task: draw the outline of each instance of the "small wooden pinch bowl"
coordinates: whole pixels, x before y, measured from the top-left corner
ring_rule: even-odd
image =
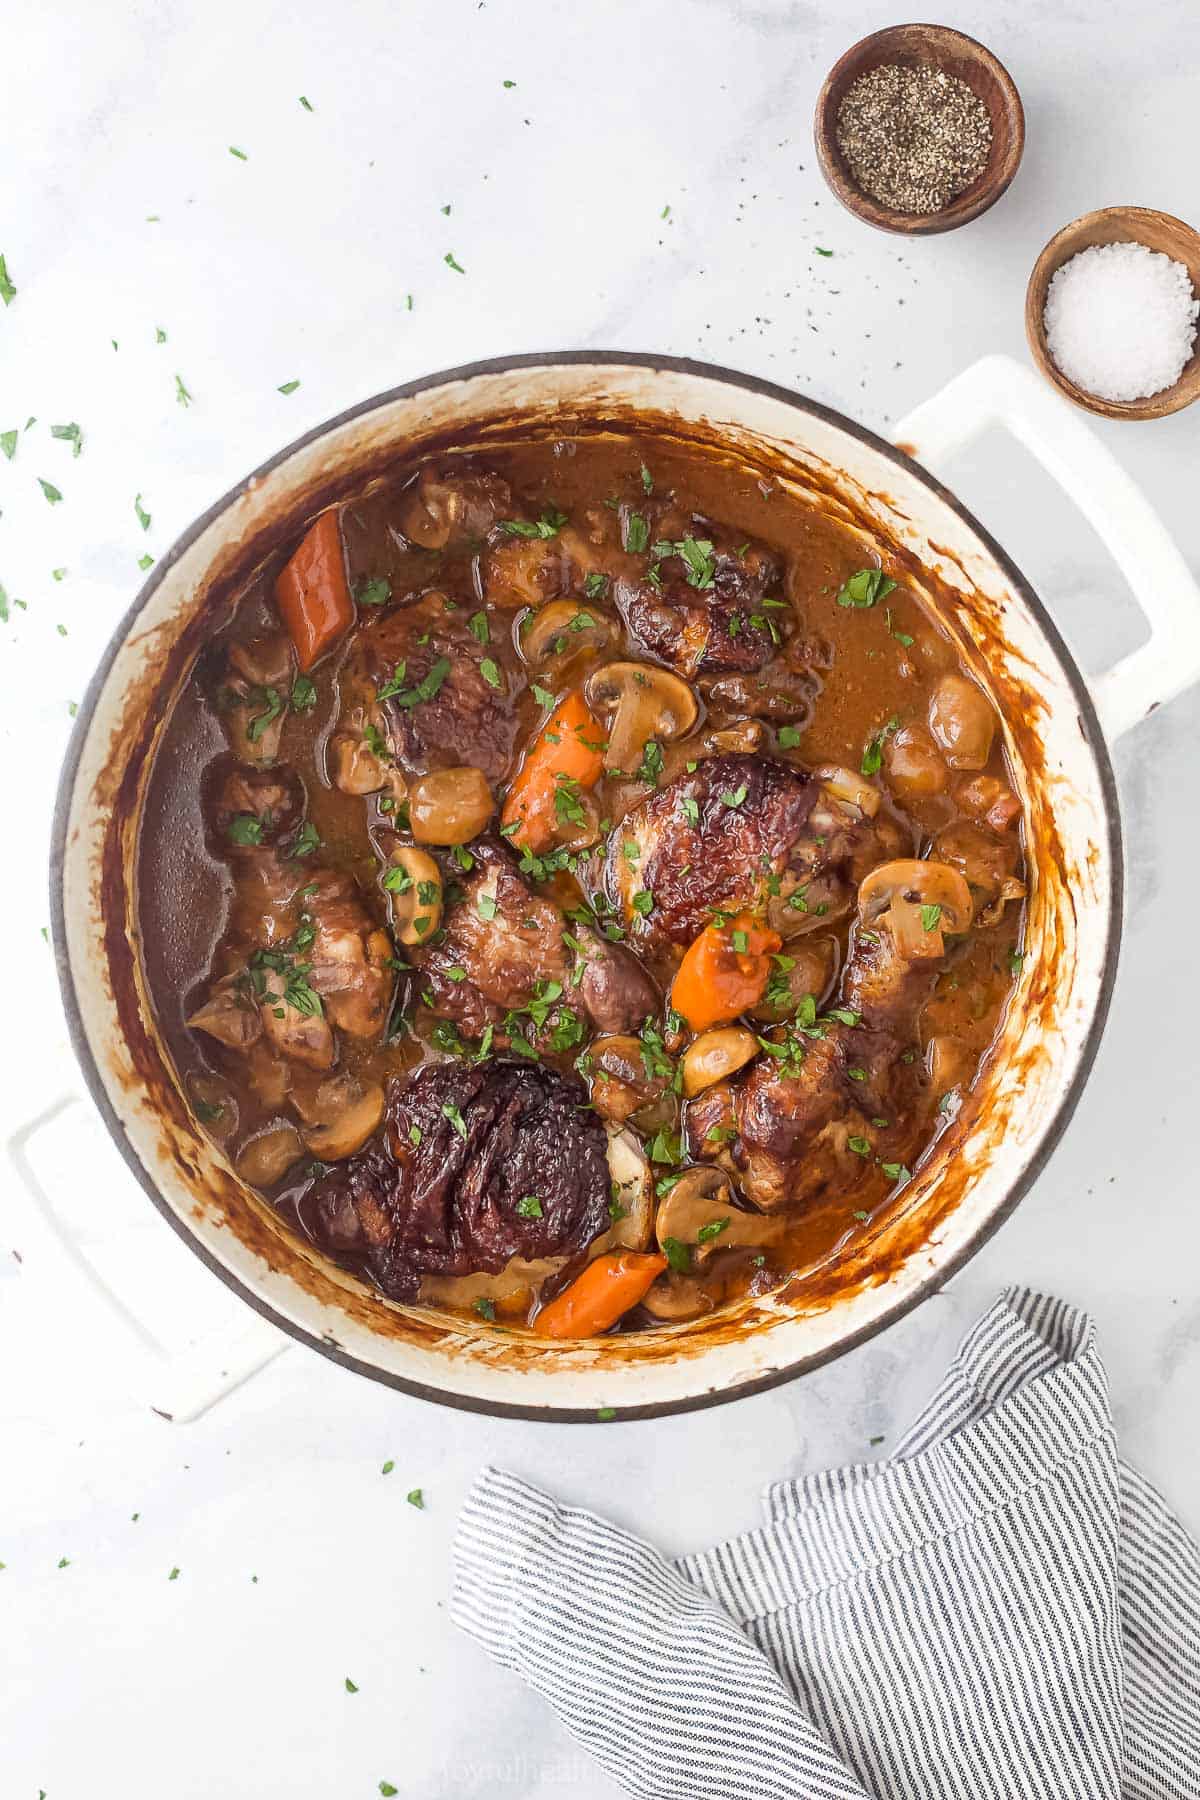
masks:
[[[932,235],[952,230],[980,216],[1002,196],[1017,173],[1024,147],[1024,115],[1019,93],[1007,70],[992,53],[974,39],[948,27],[913,22],[875,32],[853,45],[833,67],[819,92],[814,115],[814,141],[821,170],[834,194],[851,213],[878,229],[905,235]],[[900,212],[880,204],[859,188],[837,143],[836,128],[841,102],[852,83],[875,68],[891,64],[912,67],[929,64],[964,82],[988,109],[993,132],[987,162],[977,177],[940,211],[932,214]]]
[[[1200,394],[1200,337],[1177,382],[1153,395],[1132,401],[1113,401],[1092,394],[1073,383],[1058,367],[1049,352],[1045,326],[1045,309],[1050,282],[1059,268],[1087,247],[1130,241],[1164,254],[1187,267],[1194,293],[1200,297],[1200,232],[1170,214],[1148,208],[1115,206],[1087,213],[1059,231],[1045,247],[1034,266],[1026,290],[1025,331],[1033,360],[1043,375],[1070,400],[1096,414],[1117,420],[1142,420],[1160,418],[1190,405]]]

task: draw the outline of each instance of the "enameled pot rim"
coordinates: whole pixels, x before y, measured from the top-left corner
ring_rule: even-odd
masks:
[[[713,1391],[616,1410],[619,1420],[654,1418],[709,1408],[778,1387],[818,1368],[877,1335],[941,1288],[977,1253],[1013,1211],[1043,1171],[1073,1115],[1098,1052],[1112,996],[1123,928],[1124,858],[1115,774],[1091,694],[1070,650],[1032,586],[1005,551],[952,492],[901,449],[834,409],[759,377],[693,359],[621,351],[571,350],[527,353],[482,360],[422,376],[361,401],[297,437],[230,489],[190,525],[158,561],[112,634],[79,707],[60,773],[51,837],[49,902],[53,946],[68,1032],[88,1090],[124,1160],[164,1219],[234,1294],[281,1331],[347,1369],[418,1398],[463,1411],[538,1422],[596,1422],[596,1409],[516,1404],[453,1393],[369,1364],[286,1317],[209,1252],[165,1199],[130,1143],[104,1084],[84,1025],[69,958],[63,890],[69,825],[78,768],[94,710],[114,660],[157,587],[190,546],[241,496],[248,484],[266,476],[302,448],[382,407],[452,383],[528,369],[580,366],[658,369],[755,393],[837,428],[919,481],[975,535],[1048,639],[1073,694],[1085,742],[1098,774],[1109,860],[1108,927],[1103,967],[1092,1014],[1071,1078],[1028,1164],[969,1240],[872,1320],[797,1363]]]

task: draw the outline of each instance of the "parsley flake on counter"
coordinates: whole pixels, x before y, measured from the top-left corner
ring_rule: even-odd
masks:
[[[56,1566],[60,1569],[70,1566],[70,1559],[64,1556],[59,1561]]]
[[[143,507],[142,496],[139,492],[135,497],[134,508],[137,519],[143,531],[149,531],[153,517]]]
[[[391,1473],[394,1469],[395,1465],[393,1459],[388,1459],[383,1464],[381,1470],[381,1474],[386,1475]]]
[[[424,1510],[424,1505],[423,1490],[418,1487],[409,1491],[406,1496],[406,1501],[415,1508],[419,1510]]]
[[[15,455],[18,443],[19,432],[15,429],[0,433],[0,448],[7,459],[11,461]]]
[[[832,257],[834,253],[831,249],[823,248],[818,246],[814,248],[816,254],[823,257]]]
[[[616,1414],[616,1409],[611,1406],[602,1406],[596,1410],[596,1419],[600,1422],[608,1422],[615,1418]]]
[[[53,505],[62,501],[63,497],[62,493],[55,485],[44,478],[38,477],[38,482],[48,503]]]
[[[315,110],[309,99],[304,95],[298,97],[299,103],[307,112],[311,113]]]
[[[292,394],[300,387],[301,383],[300,379],[292,379],[278,386],[277,391],[282,395],[286,396]]]
[[[12,281],[7,269],[5,256],[0,253],[0,296],[6,308],[17,295],[18,290]]]
[[[230,155],[244,162],[248,160],[248,155],[243,149],[231,145],[228,147]]]
[[[73,456],[78,457],[81,453],[83,442],[82,432],[80,426],[74,422],[62,425],[52,425],[51,430],[51,436],[56,439],[63,440],[71,443]]]
[[[466,271],[457,261],[452,252],[446,252],[443,259],[446,265],[454,271],[465,275]]]
[[[60,567],[52,570],[52,578],[57,582],[61,582],[65,577],[68,572],[65,567]]]
[[[155,560],[149,553],[144,553],[138,560],[137,566],[140,570],[145,571],[152,567]]]
[[[181,375],[176,372],[175,377],[176,397],[177,403],[186,408],[193,403],[193,396],[185,384]]]
[[[181,1572],[179,1567],[173,1567],[170,1572],[168,1578],[169,1581],[173,1581],[177,1580]]]
[[[398,1793],[398,1789],[388,1781],[382,1780],[378,1783],[380,1795],[384,1797],[384,1800],[392,1800]]]
[[[345,1691],[350,1694],[358,1693],[359,1689],[356,1683],[347,1675],[344,1679]]]
[[[502,85],[504,89],[509,90],[516,88],[517,82],[512,79],[502,79]]]

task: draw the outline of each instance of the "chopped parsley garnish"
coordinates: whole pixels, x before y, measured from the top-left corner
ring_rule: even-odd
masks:
[[[646,465],[643,463],[640,468],[640,476],[644,494],[648,496],[653,492],[653,479]]]
[[[282,395],[287,396],[293,394],[300,386],[302,382],[298,379],[292,379],[278,386],[277,391]]]
[[[455,1104],[448,1102],[442,1106],[442,1116],[447,1119],[456,1133],[465,1141],[467,1137],[467,1129],[460,1110]]]
[[[648,786],[656,787],[663,771],[663,753],[661,745],[655,739],[649,739],[646,744],[640,765],[636,773],[636,779]]]
[[[1010,973],[1015,976],[1021,972],[1025,958],[1023,952],[1013,950],[1008,953],[1008,965]]]
[[[911,1173],[905,1165],[895,1162],[888,1162],[881,1165],[883,1174],[894,1182],[905,1182],[911,1179]]]
[[[17,295],[18,290],[9,276],[4,255],[0,253],[0,298],[7,307]]]
[[[386,695],[380,689],[380,697],[395,698],[397,706],[408,709],[431,700],[438,694],[452,667],[450,659],[444,657],[436,660],[428,672],[415,686],[401,690],[389,683]],[[397,680],[394,674],[393,683]]]
[[[317,690],[313,681],[307,675],[299,675],[293,684],[290,699],[292,708],[299,712],[310,710],[315,706],[317,699]]]
[[[415,1488],[406,1494],[406,1501],[420,1511],[424,1509],[423,1489],[419,1488]]]
[[[481,645],[487,645],[490,641],[490,630],[487,615],[482,609],[472,615],[468,621],[468,629]]]
[[[238,147],[230,145],[228,148],[231,155],[242,161],[248,161],[248,156],[245,151]]]
[[[920,906],[920,913],[921,923],[924,931],[931,932],[937,928],[942,914],[942,908],[940,904],[933,903]]]
[[[861,774],[868,776],[877,773],[882,763],[883,748],[888,736],[898,728],[899,720],[893,715],[887,722],[869,741],[864,750],[860,765]]]
[[[474,1309],[481,1318],[494,1322],[496,1314],[495,1303],[491,1298],[481,1297],[474,1302]]]
[[[847,1147],[855,1154],[864,1158],[871,1155],[871,1146],[868,1140],[861,1136],[852,1136],[847,1139]]]
[[[261,821],[253,814],[244,813],[237,815],[228,822],[227,834],[231,841],[242,846],[256,846],[262,843],[263,829]]]
[[[360,584],[355,590],[354,597],[358,605],[377,606],[385,604],[391,597],[392,589],[389,581],[381,577],[374,577]]]
[[[649,540],[649,523],[642,514],[630,511],[626,519],[624,548],[631,554],[640,554],[646,551]]]
[[[555,696],[539,684],[534,682],[531,689],[535,701],[544,708],[552,710],[555,705]]]
[[[63,497],[62,493],[55,485],[44,478],[38,477],[38,482],[48,503],[53,505],[62,501]]]
[[[497,663],[491,658],[483,658],[480,664],[480,671],[488,685],[494,689],[499,690],[503,687],[503,679]]]
[[[596,1410],[596,1419],[600,1422],[608,1422],[612,1420],[616,1417],[616,1409],[611,1406],[602,1406]]]
[[[799,746],[801,739],[801,732],[795,726],[785,725],[780,728],[777,734],[777,740],[780,747],[786,749],[795,748]]]
[[[359,1689],[356,1683],[347,1675],[344,1680],[345,1691],[351,1694],[357,1693]]]
[[[135,497],[134,508],[137,519],[143,531],[148,531],[151,525],[152,517],[144,508],[140,492]]]
[[[541,1200],[535,1195],[525,1195],[517,1202],[516,1210],[520,1217],[538,1219],[543,1218],[543,1208]]]
[[[606,595],[609,584],[609,576],[604,573],[597,571],[588,575],[584,584],[584,590],[588,599],[601,599]]]
[[[838,592],[837,605],[863,609],[872,607],[879,600],[895,589],[897,583],[879,568],[868,568],[859,571],[849,577]]]
[[[648,890],[640,890],[632,896],[631,905],[634,911],[642,917],[647,917],[653,909],[655,903],[653,893]]]
[[[184,407],[190,406],[193,400],[193,396],[185,384],[181,375],[176,372],[175,377],[176,397],[177,403]]]
[[[684,560],[687,585],[700,590],[710,589],[714,586],[716,564],[713,543],[708,540],[701,540],[690,536],[673,542],[665,540],[655,543],[654,554],[659,558],[673,554]]]
[[[710,1221],[700,1227],[697,1233],[697,1242],[701,1244],[709,1242],[717,1237],[730,1226],[731,1219],[728,1215],[720,1219]]]
[[[554,509],[545,509],[537,522],[510,520],[500,521],[500,529],[512,536],[531,539],[552,539],[568,521],[565,514]]]
[[[0,448],[7,459],[11,461],[15,455],[18,443],[19,433],[17,429],[13,429],[0,433]]]
[[[314,824],[310,821],[306,821],[297,836],[288,854],[291,859],[300,859],[310,854],[321,846],[322,840]]]
[[[666,1237],[661,1244],[671,1272],[685,1274],[691,1270],[692,1253],[691,1246],[673,1237]]]
[[[52,438],[68,441],[72,444],[72,455],[77,458],[81,453],[83,442],[81,427],[74,422],[63,425],[54,425],[50,427]]]
[[[727,808],[734,809],[741,806],[747,797],[748,791],[746,784],[742,784],[735,791],[722,793],[721,798],[722,802]]]
[[[273,687],[255,689],[255,696],[263,702],[264,710],[251,718],[246,726],[246,736],[251,743],[258,743],[268,728],[283,712],[284,702],[278,690]]]
[[[452,252],[446,252],[443,259],[447,266],[456,272],[462,274],[466,273],[465,269],[459,264]]]

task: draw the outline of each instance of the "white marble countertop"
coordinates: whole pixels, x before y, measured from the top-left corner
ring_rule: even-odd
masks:
[[[1020,312],[1028,267],[1050,233],[1088,207],[1123,200],[1196,216],[1192,133],[1200,14],[1190,0],[1154,0],[1120,33],[1108,5],[952,4],[940,15],[995,47],[1021,87],[1029,119],[1025,167],[998,208],[961,233],[910,244],[870,232],[838,208],[816,173],[808,126],[818,81],[843,47],[892,17],[876,4],[636,0],[567,8],[550,0],[346,0],[339,8],[210,0],[36,11],[0,78],[8,162],[0,244],[19,295],[0,315],[0,432],[37,416],[0,472],[0,584],[28,605],[0,629],[6,1013],[3,1137],[76,1086],[42,929],[48,820],[69,709],[138,582],[138,555],[162,552],[193,516],[283,442],[354,401],[427,370],[515,350],[599,346],[699,356],[771,377],[882,429],[978,355],[997,348],[1024,356]],[[0,1699],[0,1789],[14,1800],[119,1793],[127,1800],[321,1800],[378,1794],[381,1779],[408,1796],[596,1797],[613,1791],[534,1699],[452,1631],[445,1614],[449,1546],[458,1502],[482,1461],[501,1461],[680,1550],[749,1524],[765,1479],[873,1452],[929,1390],[961,1330],[1009,1280],[1038,1284],[1086,1304],[1100,1321],[1126,1451],[1200,1527],[1200,1252],[1195,1135],[1200,973],[1188,934],[1200,869],[1193,784],[1200,694],[1153,716],[1118,751],[1130,873],[1126,938],[1110,1026],[1081,1106],[1057,1155],[1013,1219],[946,1291],[881,1338],[806,1380],[734,1406],[654,1424],[547,1428],[448,1413],[372,1385],[296,1347],[194,1426],[169,1426],[150,1411],[156,1380],[109,1327],[74,1310],[27,1232],[9,1171],[0,1216],[0,1553],[5,1641]],[[1092,537],[1013,446],[985,443],[951,471],[958,490],[1027,571],[1091,669],[1131,644],[1138,629],[1120,579]],[[42,1176],[98,1261],[116,1269],[131,1305],[177,1334],[181,1319],[231,1306],[136,1191],[84,1105],[37,1140]],[[1200,569],[1199,410],[1148,426],[1098,425]],[[81,457],[47,428],[70,420],[84,428]]]

